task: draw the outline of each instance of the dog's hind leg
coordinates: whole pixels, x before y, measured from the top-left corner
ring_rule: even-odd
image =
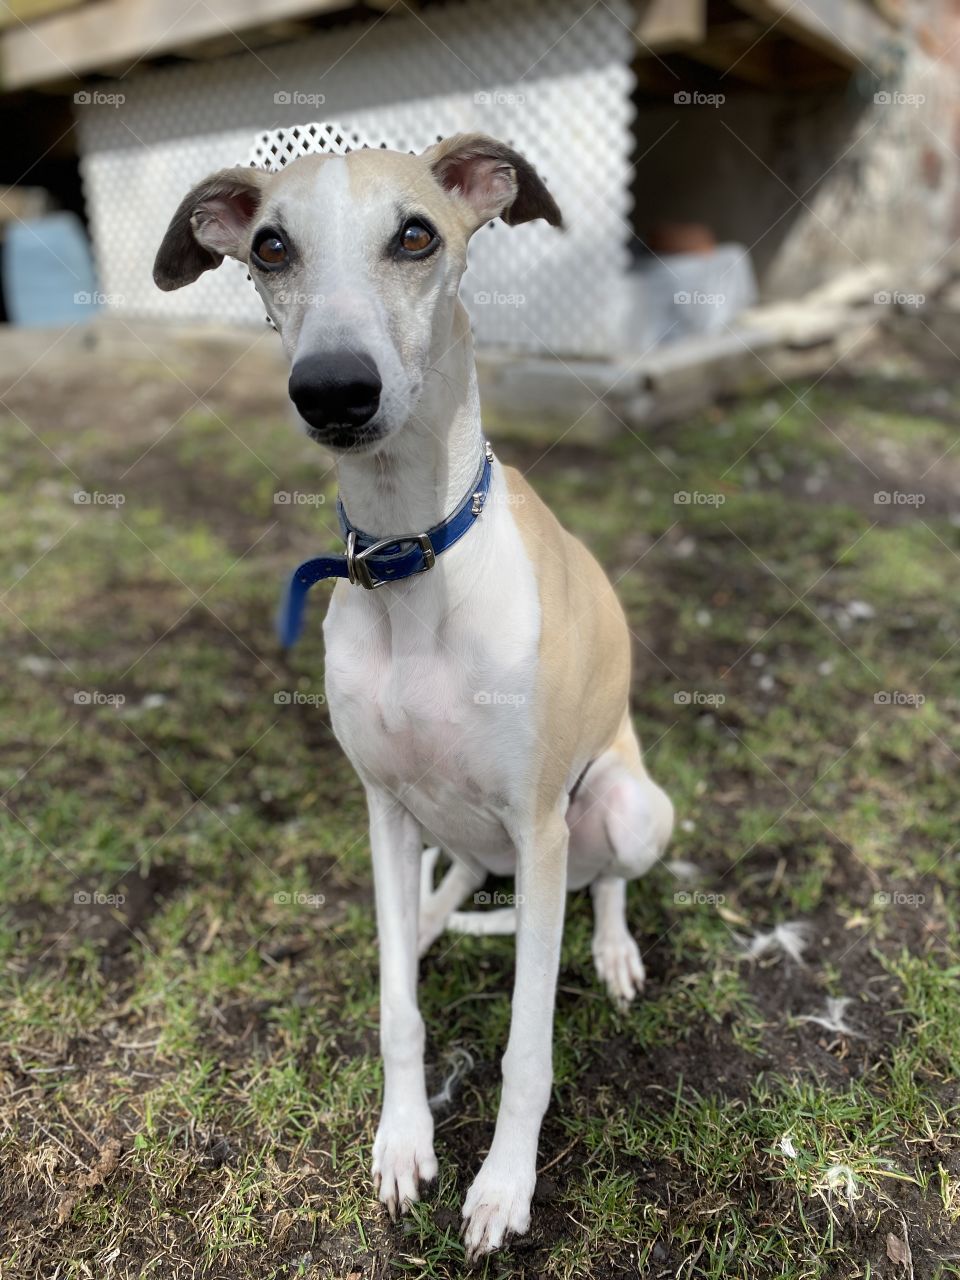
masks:
[[[451,854],[452,862],[436,889],[432,887],[433,873],[439,853],[439,848],[431,848],[424,851],[421,862],[421,887],[418,944],[418,953],[421,957],[448,925],[449,920],[471,891],[483,883],[485,872],[477,865]]]
[[[642,989],[645,981],[645,969],[638,946],[628,929],[626,918],[626,881],[621,877],[601,876],[591,884],[594,912],[594,924],[592,952],[597,975],[606,986],[611,997],[619,1005],[629,1004]]]
[[[421,855],[420,872],[420,910],[422,914],[424,906],[433,890],[434,871],[441,851],[439,847],[435,845],[424,849]]]
[[[451,932],[463,935],[476,936],[510,935],[516,933],[517,921],[517,911],[513,906],[489,910],[470,912],[452,912],[447,921],[446,928]]]
[[[595,920],[592,951],[597,972],[615,1002],[628,1003],[643,988],[644,968],[638,947],[631,935],[626,922],[626,881],[644,874],[664,853],[673,826],[673,807],[668,797],[647,775],[629,718],[625,717],[620,733],[609,749],[591,764],[567,813],[571,834],[570,861],[581,883],[590,878]]]
[[[645,874],[664,854],[673,826],[673,806],[666,794],[647,774],[629,717],[625,716],[619,732],[612,745],[589,766],[567,811],[566,820],[571,832],[571,876],[579,878],[581,883],[590,882],[598,875],[617,876],[629,880]]]

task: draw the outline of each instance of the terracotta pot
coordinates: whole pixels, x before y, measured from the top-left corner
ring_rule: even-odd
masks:
[[[713,232],[706,224],[674,222],[662,222],[652,228],[646,238],[646,242],[651,250],[659,254],[688,253],[710,253],[716,248],[716,238]]]

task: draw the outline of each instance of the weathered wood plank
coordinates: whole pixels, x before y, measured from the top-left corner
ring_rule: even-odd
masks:
[[[860,0],[733,0],[736,5],[769,28],[774,26],[778,33],[809,45],[833,60],[852,69],[864,65],[872,65],[882,44],[890,39],[891,27],[876,11]]]
[[[647,0],[646,4],[640,4],[634,33],[641,47],[654,54],[682,49],[705,39],[707,28],[707,0]]]
[[[20,26],[21,23],[30,23],[53,13],[73,8],[83,0],[6,0],[0,8],[0,28]]]
[[[231,31],[242,33],[280,20],[331,13],[351,7],[348,0],[206,0],[200,5],[191,0],[97,0],[80,8],[38,19],[28,27],[17,23],[0,34],[0,85],[9,90],[42,84],[54,80],[127,65],[144,56],[163,54],[192,43],[217,38]],[[372,8],[388,8],[390,0],[366,0]]]

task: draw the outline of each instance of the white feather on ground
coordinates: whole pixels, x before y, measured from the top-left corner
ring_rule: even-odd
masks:
[[[828,997],[825,1012],[821,1015],[802,1015],[797,1017],[796,1021],[816,1024],[832,1032],[854,1037],[860,1037],[859,1033],[845,1023],[844,1016],[847,1008],[852,1002],[851,998],[847,997],[838,998]]]
[[[431,1110],[436,1110],[452,1103],[456,1086],[474,1066],[474,1060],[472,1056],[465,1048],[457,1047],[452,1050],[448,1057],[449,1070],[442,1082],[439,1090],[427,1100]]]
[[[804,964],[803,954],[810,943],[812,930],[810,926],[804,922],[786,922],[776,925],[770,932],[757,932],[750,939],[734,934],[735,938],[742,951],[751,959],[757,959],[772,952],[781,952],[800,966]]]
[[[825,1178],[828,1188],[833,1191],[840,1191],[844,1193],[851,1213],[854,1209],[857,1190],[857,1181],[854,1172],[848,1164],[834,1164],[826,1170]]]

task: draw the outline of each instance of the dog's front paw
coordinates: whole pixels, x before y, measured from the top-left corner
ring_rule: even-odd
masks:
[[[464,1227],[463,1233],[468,1262],[500,1248],[508,1234],[525,1234],[530,1226],[530,1208],[536,1180],[535,1170],[525,1174],[518,1168],[505,1167],[503,1163],[494,1164],[488,1159],[481,1168],[468,1193],[463,1207]]]
[[[628,1005],[642,990],[645,982],[645,970],[638,946],[628,932],[624,931],[611,936],[602,936],[594,939],[592,950],[596,970],[599,978],[605,984],[612,999],[621,1007]]]
[[[423,1116],[391,1119],[385,1115],[381,1120],[374,1143],[372,1169],[375,1189],[381,1202],[386,1206],[392,1219],[419,1199],[420,1185],[437,1177],[438,1166],[433,1147],[433,1118],[427,1110]]]

